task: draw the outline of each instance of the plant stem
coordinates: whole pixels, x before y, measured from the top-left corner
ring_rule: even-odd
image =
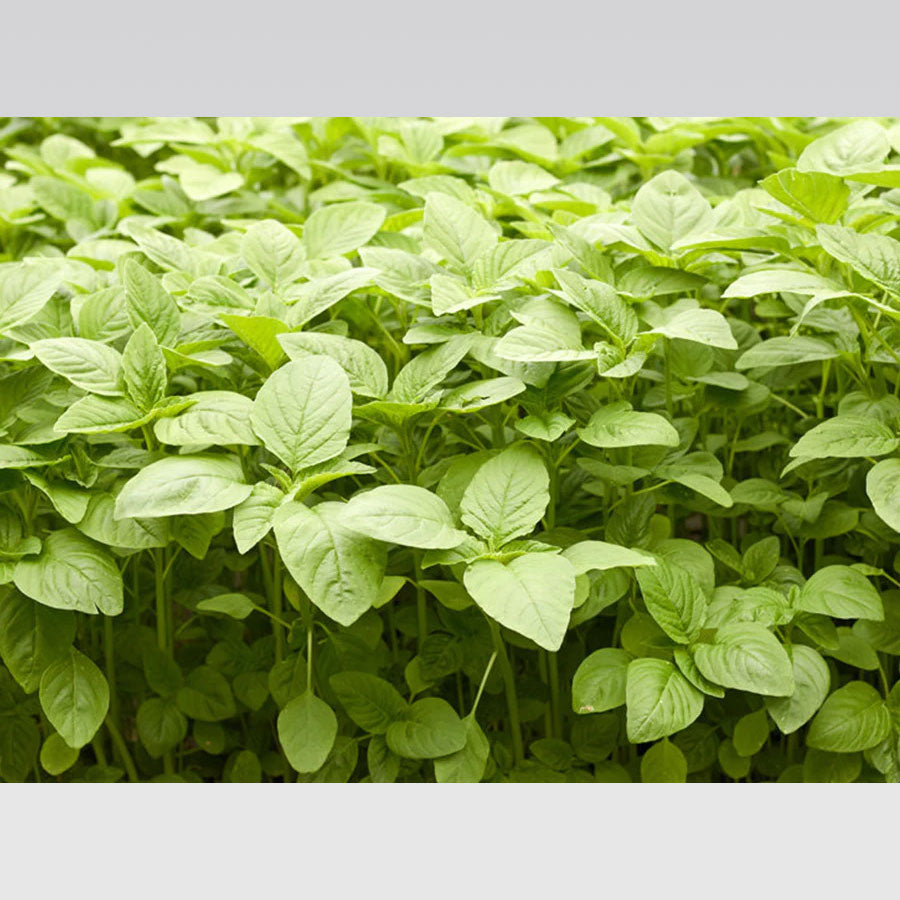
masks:
[[[474,717],[493,665],[497,657],[496,649],[492,654],[487,664],[469,714],[470,717]]]
[[[553,736],[557,738],[562,738],[562,714],[560,702],[560,692],[558,662],[558,655],[554,652],[547,652],[549,683],[552,701],[551,705],[553,721]]]
[[[126,771],[129,781],[135,783],[140,781],[134,762],[118,727],[114,721],[110,713],[105,719],[105,723],[109,732],[113,745],[119,756]]]
[[[168,638],[167,613],[167,600],[165,586],[165,564],[162,549],[153,551],[156,612],[157,640],[159,649],[168,656],[172,657],[172,648]],[[168,751],[164,754],[163,759],[164,773],[169,774],[174,774],[174,764],[172,752]]]
[[[495,649],[504,683],[515,762],[517,766],[522,764],[524,760],[524,747],[523,743],[514,675],[498,624],[492,619],[487,617]]]
[[[106,678],[109,686],[110,700],[109,714],[114,722],[118,722],[119,714],[119,703],[116,682],[115,653],[113,621],[112,617],[103,615],[103,637]]]
[[[272,629],[275,641],[275,657],[276,663],[282,661],[284,657],[285,631],[281,623],[283,612],[282,570],[280,557],[277,550],[273,550],[274,557],[271,584],[270,604],[272,611]]]

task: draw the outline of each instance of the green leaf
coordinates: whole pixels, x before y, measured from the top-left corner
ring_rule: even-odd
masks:
[[[868,749],[877,745],[891,733],[890,713],[878,692],[869,684],[859,681],[853,681],[833,692],[827,699],[811,723],[807,736],[807,743],[811,748],[838,753],[848,753]]]
[[[817,229],[817,236],[822,247],[828,254],[841,262],[849,265],[865,278],[887,291],[900,296],[900,242],[885,235],[870,233],[859,233],[850,228],[833,225],[819,225]]]
[[[462,720],[466,731],[466,743],[461,749],[446,756],[436,758],[434,762],[436,783],[479,783],[484,775],[490,750],[490,743],[474,717],[470,715]]]
[[[426,198],[424,214],[424,238],[425,246],[447,262],[452,268],[465,274],[471,274],[475,260],[494,246],[497,242],[497,232],[472,208],[446,194],[430,193]]]
[[[221,318],[225,325],[239,337],[263,359],[270,369],[275,369],[286,356],[278,340],[278,335],[288,331],[288,325],[278,319],[262,315],[240,315],[222,314]]]
[[[680,440],[678,433],[666,419],[654,413],[640,412],[633,410],[628,402],[618,401],[602,407],[594,413],[586,426],[577,430],[582,441],[593,446],[607,448],[653,445],[662,446],[677,446]]]
[[[467,568],[464,575],[464,584],[469,593],[482,610],[502,625],[529,638],[545,649],[555,651],[560,647],[566,632],[575,597],[575,573],[569,562],[561,557],[548,553],[526,553],[506,563],[493,560],[478,560]]]
[[[459,335],[436,347],[431,348],[417,355],[400,370],[388,396],[390,400],[411,404],[426,401],[434,390],[468,353],[472,343],[471,335]]]
[[[667,739],[663,739],[649,748],[641,758],[641,782],[646,783],[683,783],[687,781],[688,765],[684,755],[678,747]]]
[[[695,187],[681,174],[675,171],[667,171],[659,174],[644,184],[638,191],[632,203],[631,221],[648,239],[664,250],[669,250],[675,243],[691,233],[700,231],[711,222],[712,212],[709,204]]]
[[[41,363],[51,371],[68,379],[71,383],[92,393],[107,396],[120,396],[122,392],[122,356],[113,348],[100,342],[74,337],[65,337],[33,341],[30,346]]]
[[[498,547],[515,538],[530,533],[543,515],[549,501],[549,477],[540,455],[529,446],[514,446],[501,452],[480,466],[463,494],[460,505],[462,521],[479,535],[490,540],[493,546]]]
[[[321,769],[333,748],[338,728],[337,718],[328,704],[308,690],[294,698],[280,711],[277,721],[278,738],[290,764],[297,772],[311,773]]]
[[[368,242],[381,227],[385,217],[385,209],[375,204],[363,202],[351,202],[332,205],[316,210],[305,223],[302,238],[309,259],[318,259],[339,256],[355,250]]]
[[[41,678],[39,695],[41,706],[49,721],[67,744],[74,749],[82,747],[92,739],[103,722],[109,708],[109,687],[103,674],[91,660],[72,646],[67,654],[58,659],[45,669]]]
[[[445,503],[433,493],[419,486],[398,484],[380,486],[352,498],[343,509],[345,525],[351,530],[380,541],[425,549],[451,549],[466,539],[466,533],[455,528],[452,516]]]
[[[312,332],[281,334],[278,339],[290,359],[297,360],[309,355],[323,355],[331,357],[343,368],[349,379],[352,392],[361,396],[378,398],[384,396],[388,389],[388,373],[384,362],[374,350],[363,342],[338,335]]]
[[[352,395],[347,375],[337,363],[326,357],[315,356],[290,362],[273,373],[259,390],[253,403],[251,419],[254,430],[268,450],[274,454],[294,472],[338,456],[347,447],[351,422]]]
[[[738,346],[726,319],[719,313],[713,310],[699,308],[686,310],[675,315],[662,324],[652,329],[651,334],[661,334],[669,338],[674,338],[724,349],[737,350]]]
[[[347,627],[377,603],[386,564],[386,556],[383,546],[348,529],[344,523],[346,518],[342,504],[327,501],[310,509],[298,503],[287,504],[279,509],[274,518],[274,529],[280,553],[289,572],[315,605],[331,618]]]
[[[267,535],[273,526],[274,514],[285,498],[283,493],[277,488],[263,482],[259,482],[253,486],[249,496],[234,508],[232,519],[235,543],[239,553],[245,554]]]
[[[46,305],[61,284],[65,275],[65,270],[56,260],[36,258],[11,266],[0,267],[0,335],[20,326],[36,316]]]
[[[660,659],[645,658],[633,660],[629,665],[626,684],[626,724],[628,739],[635,744],[654,741],[680,731],[692,723],[702,713],[704,697],[670,662]]]
[[[61,775],[75,764],[79,757],[79,750],[69,747],[58,733],[54,732],[45,739],[40,751],[40,758],[41,766],[50,774],[54,776]]]
[[[781,643],[764,627],[755,623],[739,622],[720,627],[711,643],[697,643],[694,648],[694,659],[700,672],[711,681],[724,687],[770,696],[790,696],[794,691],[793,673],[790,659]]]
[[[48,607],[72,610],[89,614],[117,615],[123,611],[123,586],[121,574],[112,557],[103,549],[74,529],[65,529],[51,533],[45,538],[39,556],[22,558],[16,565],[13,576],[17,588],[24,594]]]
[[[706,598],[700,585],[686,569],[662,559],[655,566],[637,569],[636,575],[647,609],[666,634],[676,642],[687,644],[696,639],[705,620],[706,608]]]
[[[217,670],[209,666],[203,665],[191,671],[186,678],[184,686],[178,689],[176,696],[177,708],[189,718],[207,722],[216,722],[231,718],[236,714],[236,706],[231,688],[225,677]]]
[[[760,185],[779,201],[813,222],[830,224],[836,222],[847,208],[850,192],[843,180],[835,175],[816,172],[806,172],[799,169],[788,168],[771,175],[761,181]]]
[[[155,335],[160,345],[167,347],[176,346],[181,328],[181,315],[173,298],[162,286],[159,280],[141,265],[130,259],[125,262],[123,280],[126,294],[128,317],[135,330],[143,323],[147,324]]]
[[[393,722],[398,721],[407,715],[408,704],[390,683],[376,676],[362,672],[344,671],[332,675],[329,683],[348,715],[360,728],[372,734],[385,734]]]
[[[467,743],[467,729],[457,714],[447,702],[439,698],[430,697],[416,701],[405,712],[402,718],[391,723],[386,730],[387,745],[395,753],[404,758],[417,759],[431,759],[448,755],[463,749]]]
[[[187,734],[188,725],[186,717],[172,700],[156,697],[151,697],[143,702],[137,710],[136,723],[139,739],[151,757],[158,759],[181,744]]]
[[[622,300],[611,286],[601,281],[585,279],[575,273],[565,269],[555,269],[554,274],[562,288],[561,296],[600,325],[606,333],[623,344],[629,344],[638,331],[638,318],[634,311]]]
[[[813,141],[804,148],[797,161],[797,169],[801,172],[824,172],[840,176],[877,166],[891,150],[887,134],[882,126],[870,120],[859,120],[838,128]]]
[[[155,335],[146,323],[142,323],[128,341],[122,356],[122,374],[126,391],[130,399],[144,412],[148,412],[155,407],[165,394],[167,382],[167,372],[165,358],[161,351]]]
[[[161,443],[176,446],[207,446],[255,445],[259,443],[251,424],[253,401],[236,391],[199,391],[189,395],[192,404],[183,412],[176,416],[161,418],[154,423],[154,432]]]
[[[876,513],[885,523],[896,531],[900,533],[900,459],[891,459],[878,462],[869,472],[866,479],[866,491]]]
[[[275,289],[288,285],[300,276],[306,260],[306,256],[303,246],[298,238],[281,223],[271,219],[266,219],[250,226],[244,234],[241,244],[241,255],[250,270],[270,288]]]
[[[864,575],[847,566],[833,565],[817,570],[803,586],[795,602],[795,608],[806,612],[821,613],[837,618],[860,618],[880,621],[884,619],[884,609],[881,597]]]
[[[198,455],[193,456],[169,457],[150,464],[127,482],[119,493],[115,507],[115,518],[152,518],[216,512],[236,506],[250,495],[251,487],[245,484],[240,463],[236,457],[228,455]]]
[[[735,725],[732,741],[737,754],[744,757],[752,756],[760,751],[767,741],[769,734],[769,727],[766,708],[764,707],[742,716]]]
[[[197,604],[196,609],[201,612],[222,614],[241,621],[246,618],[254,611],[255,607],[251,600],[246,595],[238,593],[225,593],[201,600]]]
[[[30,694],[38,689],[43,671],[51,664],[66,654],[75,637],[75,618],[71,612],[52,609],[16,592],[9,592],[0,601],[0,657],[8,670],[25,692]]]
[[[785,366],[832,359],[838,356],[838,352],[832,345],[821,339],[801,336],[792,337],[775,337],[756,344],[741,355],[735,363],[735,369],[766,368],[776,368]]]
[[[828,694],[831,678],[827,663],[815,649],[801,644],[796,644],[787,648],[792,664],[795,687],[793,694],[788,697],[766,699],[766,706],[770,715],[783,734],[793,733],[809,721],[822,704]]]
[[[657,566],[657,561],[654,557],[640,551],[601,541],[588,540],[572,544],[563,551],[562,556],[571,563],[577,575],[593,571],[600,571],[620,567]]]
[[[631,656],[623,650],[615,648],[602,648],[588,655],[581,663],[575,673],[572,685],[572,698],[573,710],[579,714],[604,712],[622,705],[626,702],[626,678]]]

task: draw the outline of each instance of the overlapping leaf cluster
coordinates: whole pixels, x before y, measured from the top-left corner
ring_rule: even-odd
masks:
[[[134,119],[5,119],[0,128],[0,724],[0,779],[247,781],[900,781],[900,126],[892,120],[764,119]]]

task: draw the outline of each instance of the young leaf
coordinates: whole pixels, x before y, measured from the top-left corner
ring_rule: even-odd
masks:
[[[345,525],[351,530],[380,541],[418,548],[451,549],[466,539],[466,533],[456,529],[450,512],[443,501],[431,492],[417,485],[382,485],[352,498],[343,509]]]
[[[864,575],[847,566],[833,565],[817,570],[803,586],[795,602],[795,608],[806,612],[821,613],[838,618],[861,618],[879,621],[884,620],[884,608],[879,594]]]
[[[506,563],[493,560],[478,560],[465,569],[464,580],[466,589],[481,609],[500,624],[529,638],[545,649],[555,651],[561,646],[568,624],[575,597],[575,575],[571,565],[562,557],[547,553],[527,553]]]
[[[810,719],[820,707],[828,694],[831,676],[827,664],[818,652],[811,647],[799,643],[787,648],[792,662],[795,690],[789,697],[777,698],[766,698],[766,706],[770,715],[783,734],[790,734],[796,731]]]
[[[377,602],[386,564],[385,552],[382,545],[347,528],[341,503],[325,502],[311,509],[299,503],[283,505],[274,516],[274,527],[280,553],[289,572],[315,605],[331,618],[345,626],[350,625]]]
[[[697,719],[703,709],[704,697],[668,660],[645,658],[633,660],[628,667],[626,685],[626,723],[628,739],[634,743],[654,741],[680,731]]]
[[[697,643],[694,648],[694,659],[700,672],[713,683],[729,688],[770,696],[790,696],[794,689],[793,673],[790,659],[781,643],[763,626],[748,622],[738,622],[720,627],[711,643]]]
[[[245,483],[241,466],[236,457],[228,455],[215,456],[198,454],[193,456],[168,457],[147,466],[125,484],[117,498],[115,506],[115,518],[152,518],[216,512],[236,506],[250,495],[251,487]]]
[[[585,427],[578,429],[578,434],[584,442],[593,446],[606,448],[640,446],[644,445],[677,446],[680,440],[677,431],[662,416],[652,413],[634,411],[627,402],[620,401],[608,404],[595,412]]]
[[[278,737],[290,765],[298,772],[309,773],[319,770],[324,764],[333,747],[338,728],[337,718],[328,704],[308,690],[293,699],[280,711],[277,720]]]
[[[582,661],[575,673],[572,686],[572,701],[574,711],[579,714],[604,712],[622,705],[626,700],[626,678],[631,656],[623,650],[615,648],[603,648],[593,652]]]
[[[838,689],[828,697],[810,725],[807,740],[810,747],[820,750],[842,753],[848,753],[874,747],[887,737],[891,730],[891,720],[889,711],[877,691],[869,684],[859,681],[853,681]]]
[[[665,560],[659,560],[656,566],[640,568],[636,574],[647,609],[666,634],[676,642],[689,644],[697,637],[705,619],[706,609],[706,598],[700,585],[688,571]]]
[[[290,362],[273,373],[259,390],[253,403],[251,419],[254,430],[265,446],[293,471],[331,459],[340,454],[348,444],[351,421],[352,395],[347,375],[337,363],[326,357],[315,356]]]
[[[463,749],[467,742],[467,729],[451,706],[445,700],[430,697],[419,700],[412,704],[400,719],[394,721],[387,727],[386,738],[388,747],[399,756],[412,759],[430,759],[454,753]]]
[[[73,647],[68,652],[45,669],[40,681],[40,704],[47,718],[66,743],[73,749],[81,748],[93,738],[105,718],[109,705],[109,686],[103,674],[88,657]]]
[[[144,412],[148,412],[156,406],[165,394],[167,382],[166,362],[155,336],[149,326],[144,321],[137,329],[127,343],[122,356],[122,375],[126,391],[130,399]]]

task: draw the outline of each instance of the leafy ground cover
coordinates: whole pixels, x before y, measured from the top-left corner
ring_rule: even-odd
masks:
[[[767,119],[221,119],[0,119],[0,749],[0,778],[7,781],[897,781],[900,777],[900,125],[891,120]]]

